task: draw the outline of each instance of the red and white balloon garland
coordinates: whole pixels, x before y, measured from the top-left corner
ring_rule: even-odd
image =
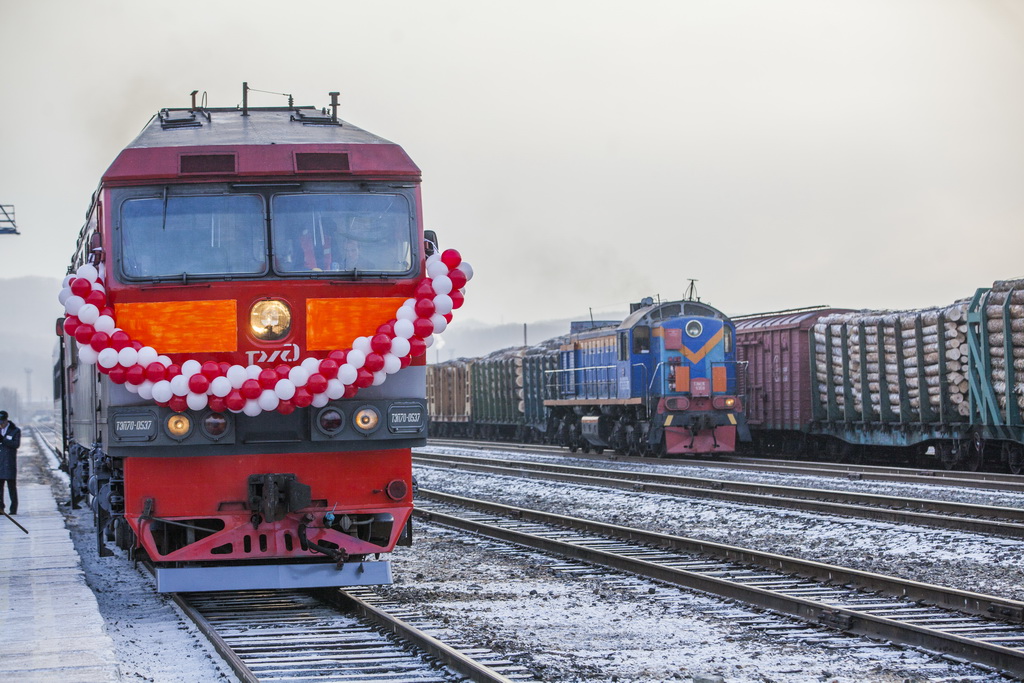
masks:
[[[100,372],[139,396],[176,411],[211,409],[255,416],[266,410],[289,414],[299,407],[322,407],[331,400],[354,397],[360,388],[379,385],[432,345],[433,335],[443,332],[452,318],[452,311],[463,305],[465,284],[473,277],[473,271],[456,250],[450,249],[426,259],[426,276],[418,283],[413,298],[406,300],[396,313],[395,318],[381,325],[372,337],[357,337],[348,350],[335,350],[322,359],[307,357],[294,367],[283,363],[272,368],[188,359],[179,366],[153,348],[136,341],[117,326],[103,285],[105,265],[85,264],[66,278],[58,299],[65,308],[64,331],[79,343],[79,360],[84,364],[96,364]]]

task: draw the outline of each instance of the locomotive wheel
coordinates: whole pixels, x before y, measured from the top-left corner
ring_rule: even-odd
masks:
[[[1012,474],[1021,474],[1024,470],[1024,447],[1019,444],[1003,443],[1002,450],[1003,459],[1007,464],[1008,468]]]
[[[938,443],[935,447],[936,455],[946,470],[955,470],[961,459],[961,448],[959,444],[954,442],[945,441]]]

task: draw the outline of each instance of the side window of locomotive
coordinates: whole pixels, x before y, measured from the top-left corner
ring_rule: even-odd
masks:
[[[633,354],[649,353],[650,349],[650,327],[645,325],[637,325],[633,330]]]
[[[126,276],[136,278],[157,278],[182,276],[262,274],[267,270],[265,221],[262,198],[257,195],[218,195],[214,196],[175,196],[164,198],[127,199],[121,206],[121,267]]]
[[[618,342],[618,361],[627,361],[630,359],[629,340],[629,335],[628,331],[623,331],[619,333]]]
[[[405,274],[412,269],[412,224],[408,199],[402,195],[390,194],[325,193],[321,194],[281,194],[273,196],[271,229],[275,271],[283,274],[316,272]]]
[[[724,325],[724,352],[729,354],[732,350],[733,346],[733,331],[728,325]]]

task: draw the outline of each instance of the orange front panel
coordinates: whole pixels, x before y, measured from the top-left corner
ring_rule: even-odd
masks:
[[[726,368],[723,366],[716,366],[712,368],[712,380],[713,384],[712,388],[713,392],[726,392],[728,387],[727,372]]]
[[[155,302],[118,304],[114,306],[117,325],[134,339],[165,354],[176,353],[204,353],[233,352],[237,350],[237,301],[231,300]]]
[[[379,326],[393,319],[406,298],[352,298],[332,299],[309,299],[306,306],[307,320],[307,347],[311,350],[329,350],[350,348],[353,340],[361,336],[373,336]]]
[[[690,392],[690,368],[687,366],[677,366],[675,369],[675,391],[680,392]]]

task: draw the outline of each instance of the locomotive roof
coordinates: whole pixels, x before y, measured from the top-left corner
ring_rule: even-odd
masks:
[[[400,146],[340,119],[328,112],[311,107],[250,107],[244,111],[239,108],[164,109],[151,119],[141,132],[118,156],[104,175],[104,181],[111,183],[198,177],[205,180],[219,175],[225,177],[309,174],[347,174],[418,179],[421,172]]]
[[[698,301],[682,300],[684,301],[661,302],[648,305],[634,311],[622,322],[619,328],[624,329],[632,328],[643,320],[654,322],[669,318],[684,316],[698,316],[715,318],[726,320],[727,318],[721,311],[707,304]]]

